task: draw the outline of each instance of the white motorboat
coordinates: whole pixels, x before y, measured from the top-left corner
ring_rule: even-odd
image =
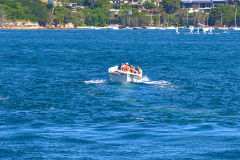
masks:
[[[240,31],[240,27],[234,27],[233,30],[238,31]]]
[[[176,30],[176,27],[172,26],[168,27],[165,28],[168,30]]]
[[[219,27],[216,29],[221,30],[228,30],[228,27]]]
[[[165,30],[167,29],[161,26],[159,27],[158,27],[155,29],[161,30]]]
[[[126,27],[122,29],[126,30],[133,30],[133,28],[128,26],[127,25]]]
[[[206,27],[205,27],[203,28],[202,29],[204,34],[205,34],[210,31],[210,28]]]
[[[110,25],[106,28],[108,29],[115,30],[119,30],[119,28],[117,24],[115,25]]]
[[[199,28],[195,28],[197,29],[196,34],[200,34],[200,29]]]
[[[209,34],[213,34],[213,28],[210,28],[208,35]]]
[[[113,66],[115,67],[110,67],[108,70],[108,72],[110,76],[110,80],[116,82],[123,82],[121,83],[130,82],[142,82],[142,76],[141,78],[139,74],[129,73],[131,72],[125,72],[120,69],[117,69],[120,67],[116,66]]]
[[[89,29],[95,30],[99,30],[101,28],[94,26],[90,26]]]
[[[176,34],[179,34],[179,31],[177,26],[176,30]]]
[[[157,27],[150,26],[148,27],[146,27],[146,29],[151,30],[155,30],[156,28]]]
[[[193,34],[194,28],[195,30],[194,26],[191,26],[187,28],[190,30],[189,34]]]

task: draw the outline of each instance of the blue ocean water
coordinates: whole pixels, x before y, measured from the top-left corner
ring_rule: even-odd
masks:
[[[135,30],[50,30],[28,31],[14,31],[0,30],[0,159],[95,159],[99,160],[114,159],[152,159],[233,160],[240,159],[240,47],[239,42],[240,32],[232,31],[228,34],[224,34],[220,31],[216,31],[211,35],[190,35],[183,31],[178,35],[173,31]],[[144,78],[150,81],[145,83],[132,83],[124,84],[111,82],[107,73],[107,68],[125,62],[135,65],[140,65],[143,70]]]

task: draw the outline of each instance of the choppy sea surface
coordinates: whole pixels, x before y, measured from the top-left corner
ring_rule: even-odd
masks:
[[[34,31],[0,30],[0,159],[94,159],[98,160],[117,159],[129,160],[144,159],[232,160],[240,159],[240,32],[232,31],[225,35],[222,31],[214,31],[214,34],[189,34],[185,31],[180,30],[180,34],[175,34],[175,31],[135,30],[42,30]],[[123,63],[124,62],[142,66],[144,77],[149,81],[142,83],[130,83],[124,84],[111,82],[107,73],[109,67]]]

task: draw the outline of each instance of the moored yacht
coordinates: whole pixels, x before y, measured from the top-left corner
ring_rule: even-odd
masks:
[[[216,29],[221,30],[228,30],[228,27],[219,27]]]
[[[211,34],[214,28],[212,27],[203,27],[201,28],[204,34],[209,33]]]
[[[157,29],[155,28],[157,27],[150,26],[148,27],[146,27],[146,29],[153,30]]]
[[[122,29],[129,30],[133,30],[133,28],[128,26],[127,26],[124,28]]]
[[[155,29],[161,30],[165,30],[167,29],[162,26],[160,26]]]
[[[233,30],[238,31],[240,31],[240,26],[236,26],[238,27],[233,27]]]
[[[189,26],[188,29],[190,30],[189,34],[193,34],[194,28],[195,30],[194,26]]]
[[[176,27],[172,26],[168,27],[165,28],[168,30],[176,30]]]
[[[107,29],[118,30],[119,28],[117,24],[115,25],[109,25],[107,28]]]
[[[91,27],[88,28],[94,30],[99,30],[100,28],[95,26],[91,26]]]

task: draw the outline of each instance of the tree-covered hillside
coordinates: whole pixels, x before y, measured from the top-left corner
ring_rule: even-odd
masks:
[[[236,7],[232,5],[221,5],[221,4],[210,10],[202,10],[198,12],[188,13],[189,9],[185,8],[180,8],[180,0],[164,0],[160,3],[156,3],[152,1],[146,1],[139,6],[126,4],[111,4],[109,0],[57,0],[57,2],[62,2],[63,5],[58,5],[53,8],[53,4],[42,3],[40,0],[0,0],[0,12],[0,17],[6,17],[7,19],[12,21],[23,20],[28,20],[34,22],[38,22],[41,26],[45,26],[49,24],[51,18],[55,26],[59,25],[64,25],[68,23],[72,23],[76,26],[81,26],[85,25],[92,26],[105,26],[111,24],[119,24],[123,26],[147,26],[151,25],[160,26],[158,25],[179,26],[193,25],[195,26],[207,24],[213,26],[235,26],[235,11]],[[76,3],[83,7],[71,8],[68,3]],[[237,21],[237,25],[240,25],[240,7],[238,7]],[[115,11],[110,11],[110,9],[118,10],[116,15]],[[1,16],[2,13],[5,16]],[[52,18],[51,13],[53,13]]]
[[[109,11],[111,7],[109,1],[110,0],[94,0],[96,1],[90,0],[73,0],[70,2],[75,2],[82,3],[86,6],[83,9],[79,7],[77,11],[72,11],[70,7],[66,6],[60,7],[61,6],[55,7],[54,17],[54,21],[56,25],[59,24],[65,24],[70,22],[77,26],[82,25],[84,25],[103,26],[107,25],[109,20]],[[64,2],[68,2],[70,1],[64,0],[61,1]]]
[[[0,0],[0,9],[1,7],[4,11],[4,12],[7,17],[7,19],[14,21],[19,20],[28,20],[33,22],[37,22],[41,25],[45,26],[49,20],[50,16],[49,17],[50,11],[49,7],[48,9],[48,4],[44,3],[43,3],[39,0]]]

